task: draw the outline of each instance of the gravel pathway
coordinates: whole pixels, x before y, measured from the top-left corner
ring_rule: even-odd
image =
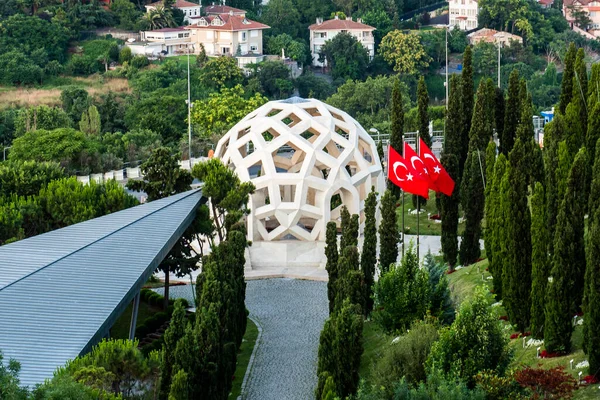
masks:
[[[258,322],[262,329],[262,337],[254,359],[251,372],[246,385],[243,398],[249,400],[280,400],[313,399],[317,380],[316,373],[319,336],[328,313],[327,291],[325,282],[285,279],[268,279],[247,281],[246,305],[252,318]],[[189,286],[177,286],[169,288],[172,298],[185,297],[193,304],[192,292]],[[155,290],[162,294],[162,289]]]

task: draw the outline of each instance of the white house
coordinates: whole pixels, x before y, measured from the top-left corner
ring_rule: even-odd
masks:
[[[326,65],[326,61],[322,63],[319,60],[319,55],[322,47],[326,41],[332,39],[339,33],[346,32],[352,34],[367,50],[371,60],[374,56],[374,39],[373,32],[376,28],[362,23],[360,19],[356,21],[349,19],[341,20],[336,15],[335,19],[325,21],[321,18],[317,18],[316,24],[309,26],[310,34],[310,44],[313,66],[322,66]]]
[[[457,26],[462,30],[471,30],[477,28],[478,24],[478,4],[477,0],[449,0],[449,23],[451,27]]]
[[[190,18],[197,17],[201,15],[201,5],[199,4],[184,0],[176,0],[172,7],[181,10],[184,14],[184,23],[190,23]],[[158,1],[145,6],[148,13],[149,12],[155,9],[159,6],[163,5],[163,1]]]
[[[176,28],[166,28],[150,31],[141,31],[141,41],[128,43],[127,46],[131,48],[133,55],[143,55],[149,57],[156,57],[160,55],[170,56],[187,53],[188,48],[193,51],[193,44],[190,39],[191,33],[182,27]]]

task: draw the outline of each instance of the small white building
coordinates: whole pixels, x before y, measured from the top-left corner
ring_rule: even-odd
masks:
[[[199,4],[184,0],[176,0],[172,7],[181,10],[184,14],[184,23],[190,23],[190,18],[197,17],[201,15],[201,5]],[[163,5],[163,1],[159,1],[152,3],[145,6],[147,13],[155,9],[159,6]]]
[[[373,32],[376,28],[362,23],[360,19],[356,21],[349,19],[341,20],[336,15],[335,19],[325,21],[321,18],[317,18],[316,24],[309,26],[310,34],[310,44],[313,66],[326,66],[327,62],[319,63],[319,55],[322,47],[326,41],[334,38],[337,34],[346,32],[352,35],[367,49],[370,59],[374,58],[374,39]]]
[[[471,30],[478,27],[478,4],[477,0],[449,0],[449,23],[451,27],[458,26],[462,30]]]
[[[132,54],[137,55],[143,55],[149,57],[156,57],[160,55],[167,56],[171,56],[181,54],[187,54],[189,48],[192,53],[194,46],[190,39],[190,31],[180,27],[176,28],[166,28],[150,31],[141,31],[141,41],[128,43],[126,44],[132,50]]]

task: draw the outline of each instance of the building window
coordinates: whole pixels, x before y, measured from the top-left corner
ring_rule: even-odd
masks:
[[[259,36],[259,31],[257,30],[251,30],[250,33],[250,37],[254,38]]]
[[[208,26],[208,22],[203,18],[201,18],[197,23],[198,26]]]
[[[230,48],[228,47],[222,47],[222,53],[223,55],[227,55],[230,54]]]
[[[314,38],[322,38],[326,39],[327,37],[327,32],[314,32]]]
[[[241,41],[246,41],[247,39],[247,32],[241,32]]]
[[[218,17],[216,17],[212,20],[211,24],[214,26],[221,26],[223,25],[223,21]]]
[[[197,10],[195,8],[194,12],[194,16],[198,15],[197,14]]]
[[[259,51],[258,50],[258,46],[256,45],[251,45],[250,47],[250,51],[253,52]]]

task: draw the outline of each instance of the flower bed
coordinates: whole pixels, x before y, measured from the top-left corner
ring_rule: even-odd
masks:
[[[542,350],[540,353],[540,358],[551,358],[560,357],[562,354],[554,352],[554,353],[547,352],[547,350]]]
[[[582,379],[582,383],[588,385],[595,384],[600,382],[599,379],[592,375],[587,375]]]

